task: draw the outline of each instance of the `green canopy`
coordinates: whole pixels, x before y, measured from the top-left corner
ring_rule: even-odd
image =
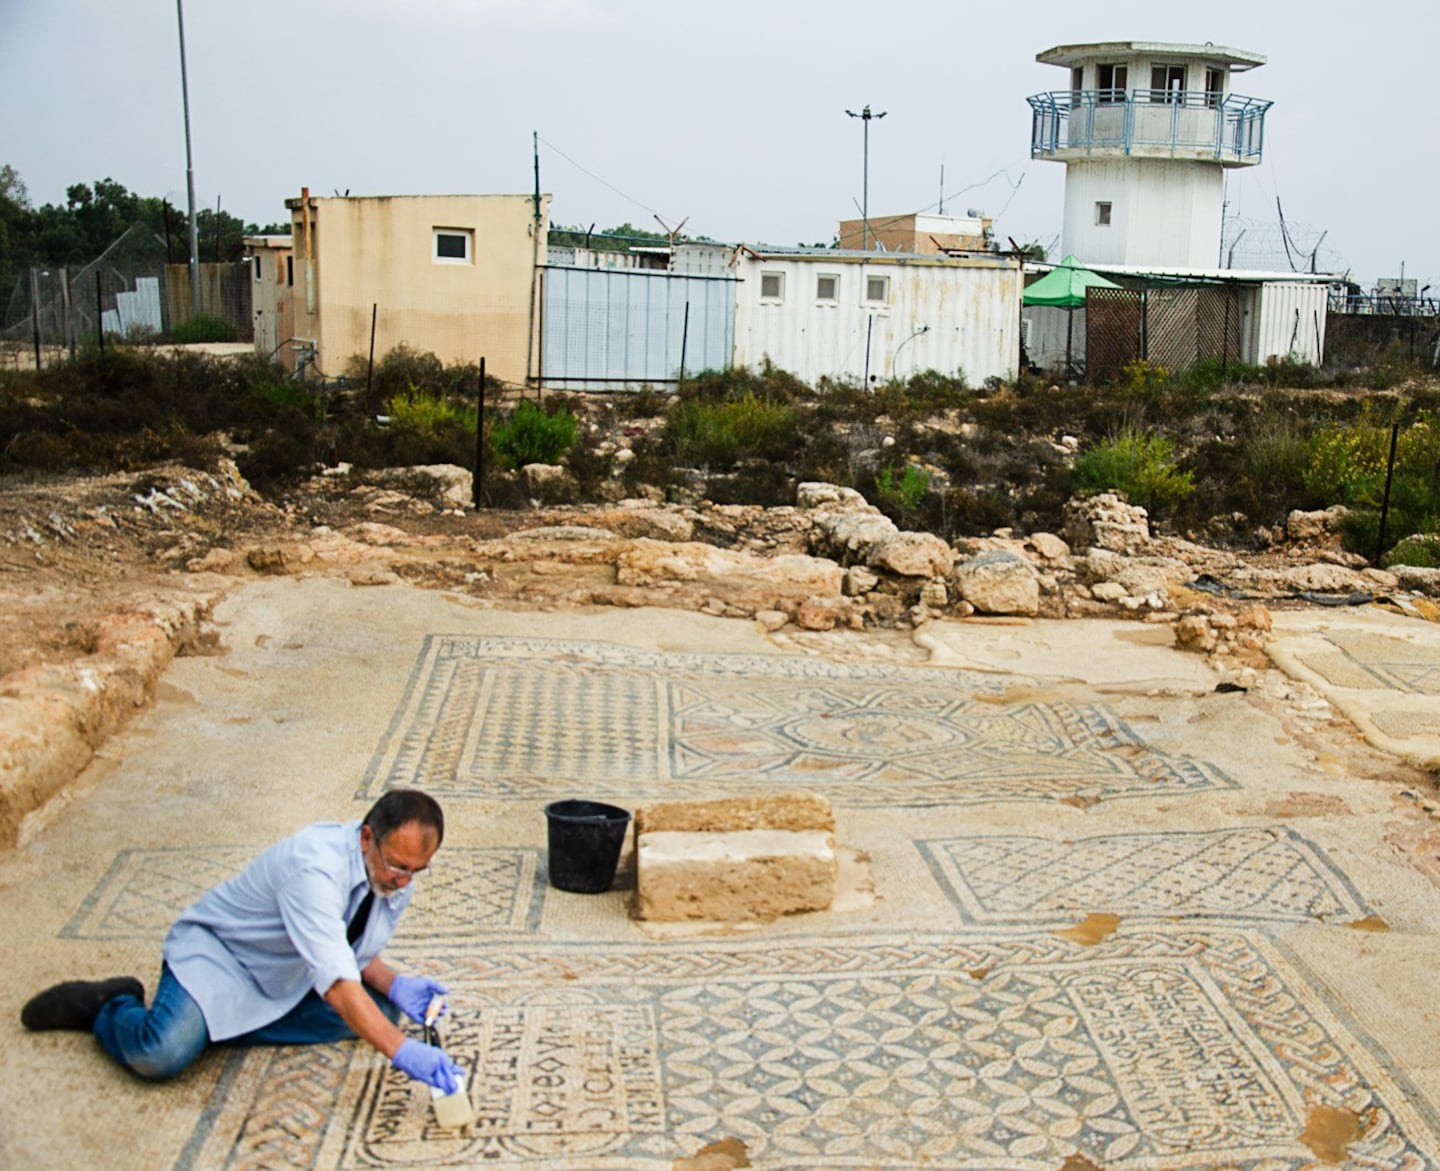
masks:
[[[1064,258],[1059,266],[1024,290],[1022,303],[1027,306],[1033,305],[1068,308],[1083,307],[1085,303],[1085,290],[1091,286],[1114,288],[1119,286],[1096,273],[1082,267],[1079,261],[1072,255]]]

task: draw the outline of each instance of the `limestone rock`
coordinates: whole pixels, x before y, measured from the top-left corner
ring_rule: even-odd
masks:
[[[850,597],[858,597],[870,592],[879,584],[879,576],[867,569],[859,566],[849,568],[846,572],[843,585],[843,594]]]
[[[841,619],[843,612],[839,606],[829,599],[811,598],[800,604],[795,613],[795,622],[801,629],[822,632],[834,629]]]
[[[1356,571],[1337,565],[1316,563],[1287,570],[1279,575],[1283,583],[1293,589],[1306,591],[1342,593],[1365,592],[1373,589],[1373,584]]]
[[[1069,556],[1071,551],[1069,545],[1061,538],[1052,534],[1044,532],[1034,533],[1025,542],[1044,561],[1059,561]]]
[[[1165,595],[1172,587],[1183,583],[1192,577],[1191,568],[1180,561],[1166,558],[1150,558],[1128,562],[1114,575],[1113,580],[1123,586],[1127,594],[1139,597],[1154,594]]]
[[[955,564],[955,551],[942,539],[930,533],[899,531],[874,543],[865,556],[865,562],[869,567],[887,570],[901,576],[918,577],[933,577],[948,574]]]
[[[870,507],[861,493],[854,489],[822,482],[805,482],[797,486],[797,508],[809,509],[838,505],[847,510],[862,509]]]
[[[422,495],[443,507],[466,508],[473,504],[473,475],[468,469],[452,464],[440,464],[381,469],[367,473],[367,481],[408,491],[416,495]]]
[[[1285,524],[1285,534],[1289,540],[1297,542],[1316,542],[1323,541],[1339,530],[1341,520],[1348,511],[1343,505],[1337,505],[1328,509],[1316,511],[1293,510],[1288,514]]]
[[[789,620],[789,616],[782,610],[764,609],[756,612],[754,616],[756,621],[768,632],[772,633],[781,629]]]
[[[539,464],[526,464],[521,469],[521,474],[528,492],[543,498],[552,498],[565,495],[578,487],[573,475],[565,468],[559,465]]]
[[[1392,565],[1391,570],[1400,588],[1434,596],[1440,596],[1440,568],[1435,568],[1400,565]]]
[[[963,562],[955,570],[955,579],[959,595],[981,613],[1035,616],[1039,612],[1040,594],[1038,576],[1028,561],[1012,553],[992,550]]]
[[[314,550],[308,545],[300,543],[259,545],[250,549],[246,556],[246,562],[254,572],[271,575],[293,574],[314,559]]]
[[[943,610],[949,603],[949,594],[944,578],[934,578],[924,584],[921,590],[920,597],[921,604],[933,610]]]
[[[1090,593],[1093,598],[1102,601],[1118,602],[1122,598],[1126,597],[1128,592],[1125,586],[1116,581],[1100,581],[1090,587]]]
[[[1094,546],[1116,552],[1133,554],[1143,551],[1150,543],[1151,538],[1148,523],[1148,513],[1144,508],[1128,504],[1116,493],[1103,493],[1092,497],[1071,499],[1064,507],[1063,535],[1072,548]]]

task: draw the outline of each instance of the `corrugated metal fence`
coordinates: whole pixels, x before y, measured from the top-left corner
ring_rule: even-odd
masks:
[[[540,381],[544,387],[599,390],[674,384],[683,373],[730,367],[734,344],[735,278],[648,271],[547,267],[543,269]]]

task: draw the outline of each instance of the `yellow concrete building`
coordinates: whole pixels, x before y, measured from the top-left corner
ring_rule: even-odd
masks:
[[[550,196],[496,195],[313,197],[303,188],[301,197],[285,201],[291,213],[293,258],[293,330],[302,347],[313,342],[315,367],[328,378],[340,375],[353,355],[368,356],[374,313],[376,361],[401,343],[432,353],[447,363],[487,360],[487,373],[508,382],[523,384],[531,371],[535,317],[535,268],[545,260]],[[292,369],[297,355],[293,349],[281,355]]]

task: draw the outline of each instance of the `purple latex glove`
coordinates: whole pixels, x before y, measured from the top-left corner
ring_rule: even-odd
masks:
[[[448,997],[448,988],[439,982],[423,976],[407,976],[397,974],[393,979],[387,997],[414,1022],[424,1024],[426,1011],[430,1002],[434,996]],[[448,1010],[448,1004],[442,1007],[440,1015]]]
[[[463,1074],[459,1067],[439,1048],[407,1037],[392,1058],[392,1065],[414,1079],[419,1080],[448,1094],[453,1093],[459,1088]]]

